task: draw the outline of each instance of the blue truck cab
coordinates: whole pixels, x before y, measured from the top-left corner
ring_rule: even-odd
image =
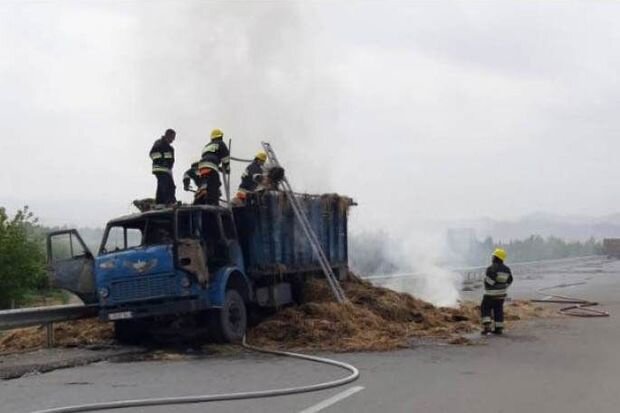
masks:
[[[137,213],[111,220],[106,227],[98,254],[93,256],[76,230],[55,231],[48,235],[49,276],[52,286],[72,291],[87,304],[98,305],[100,319],[114,322],[117,340],[134,343],[155,326],[184,323],[199,329],[203,327],[218,341],[239,341],[247,329],[248,309],[275,308],[302,300],[305,279],[320,269],[310,247],[305,240],[282,193],[274,191],[251,196],[244,207],[230,209],[218,206],[183,205]],[[350,204],[332,196],[304,196],[302,202],[334,269],[340,274],[346,273],[347,260],[346,211]]]

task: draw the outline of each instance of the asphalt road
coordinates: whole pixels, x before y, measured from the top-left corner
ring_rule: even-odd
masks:
[[[413,349],[387,353],[366,353],[327,355],[353,364],[361,370],[361,380],[342,388],[311,394],[270,399],[115,411],[160,413],[167,412],[304,412],[503,412],[615,412],[620,402],[620,357],[618,353],[620,340],[620,262],[597,259],[546,270],[538,273],[518,274],[513,295],[532,297],[539,287],[562,284],[580,284],[556,290],[561,294],[581,296],[600,301],[613,316],[605,319],[562,319],[540,320],[519,326],[503,337],[491,337],[474,346],[419,346]],[[209,357],[191,360],[121,363],[106,362],[8,381],[0,382],[0,411],[21,413],[56,406],[97,401],[257,390],[314,383],[335,378],[343,374],[340,370],[306,362],[252,354],[230,357]]]

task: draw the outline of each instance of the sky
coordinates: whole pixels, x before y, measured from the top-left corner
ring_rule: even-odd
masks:
[[[620,3],[611,1],[251,1],[0,1],[0,205],[13,209],[26,204],[47,224],[100,226],[113,217],[130,212],[131,200],[155,195],[155,179],[150,173],[149,149],[168,127],[177,130],[175,176],[179,198],[189,202],[191,195],[182,191],[181,176],[206,143],[211,129],[220,127],[232,142],[232,156],[252,158],[263,139],[272,143],[296,191],[341,193],[352,196],[359,203],[354,212],[355,228],[409,230],[419,222],[487,217],[509,219],[540,211],[559,214],[602,215],[618,212],[620,203],[620,138],[620,24]],[[234,164],[233,185],[245,165]]]

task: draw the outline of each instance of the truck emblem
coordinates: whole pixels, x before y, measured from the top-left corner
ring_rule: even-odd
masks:
[[[157,265],[158,261],[157,259],[152,259],[147,261],[145,260],[139,260],[134,262],[128,261],[124,265],[133,269],[139,273],[142,274],[149,271]]]

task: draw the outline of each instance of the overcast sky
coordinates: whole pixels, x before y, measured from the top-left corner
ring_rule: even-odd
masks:
[[[179,199],[192,199],[182,192],[181,176],[190,162],[198,157],[212,127],[222,127],[236,157],[253,157],[262,138],[272,142],[297,191],[338,192],[353,196],[360,204],[354,215],[359,229],[376,225],[401,226],[427,220],[485,217],[507,219],[538,211],[566,214],[600,215],[620,211],[620,83],[620,3],[609,1],[555,2],[517,1],[342,2],[106,1],[1,1],[0,6],[0,204],[13,208],[28,203],[47,224],[103,225],[110,218],[130,211],[130,200],[155,195],[155,179],[150,173],[149,148],[167,127],[177,129],[175,174]]]

